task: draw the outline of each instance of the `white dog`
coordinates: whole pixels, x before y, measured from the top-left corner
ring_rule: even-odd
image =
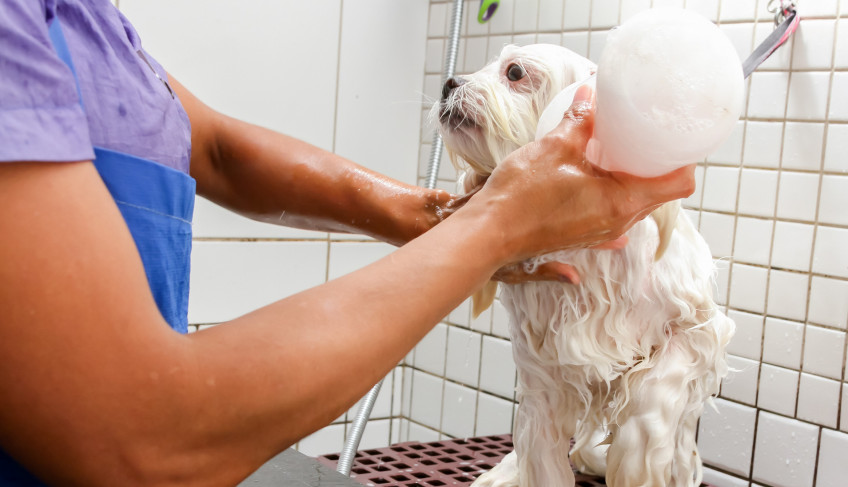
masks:
[[[622,250],[569,250],[538,257],[524,264],[530,269],[545,262],[559,261],[576,267],[582,283],[534,282],[503,286],[501,299],[511,314],[510,330],[518,376],[519,403],[514,432],[515,451],[473,484],[478,487],[550,487],[573,486],[575,481],[568,459],[582,472],[604,476],[609,486],[691,486],[700,484],[702,469],[696,443],[696,425],[705,403],[718,392],[721,378],[726,374],[725,348],[734,331],[734,323],[719,310],[712,296],[714,264],[705,242],[675,201],[664,206],[628,231],[629,244]],[[466,169],[464,184],[466,192],[489,174],[509,153],[533,140],[541,111],[561,89],[592,74],[596,68],[589,60],[554,44],[521,47],[507,46],[497,60],[473,75],[448,79],[432,114],[440,123],[440,130],[453,162]]]

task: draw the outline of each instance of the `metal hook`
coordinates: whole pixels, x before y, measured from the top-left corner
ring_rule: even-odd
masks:
[[[767,7],[767,12],[775,14],[775,25],[778,25],[784,21],[788,14],[795,11],[795,8],[797,4],[796,0],[769,0]]]

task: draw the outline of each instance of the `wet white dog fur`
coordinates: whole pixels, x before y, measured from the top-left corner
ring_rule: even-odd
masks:
[[[518,408],[513,436],[515,451],[474,483],[474,487],[555,487],[575,485],[568,456],[581,472],[605,476],[608,486],[699,486],[703,471],[696,443],[696,425],[705,405],[719,390],[720,381],[726,374],[725,349],[734,331],[734,323],[721,312],[713,298],[714,263],[706,243],[676,202],[667,204],[628,231],[629,243],[623,250],[568,250],[542,256],[525,263],[530,268],[554,259],[575,266],[582,283],[536,282],[501,286],[501,300],[511,314],[510,331],[518,374]],[[444,89],[442,101],[432,109],[452,161],[466,171],[461,183],[467,191],[516,148],[533,141],[539,116],[550,100],[563,88],[594,73],[594,63],[566,49],[555,45],[507,46],[497,60],[472,75],[461,77]]]

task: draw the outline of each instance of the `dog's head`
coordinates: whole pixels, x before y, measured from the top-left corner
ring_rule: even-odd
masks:
[[[537,44],[520,47],[511,45],[505,47],[497,59],[476,73],[448,79],[443,88],[441,101],[432,108],[431,116],[439,122],[440,132],[451,159],[457,167],[468,167],[474,175],[486,176],[492,172],[498,163],[510,153],[534,139],[537,123],[542,112],[555,95],[572,83],[585,79],[595,72],[596,67],[591,61],[563,47],[549,44]]]

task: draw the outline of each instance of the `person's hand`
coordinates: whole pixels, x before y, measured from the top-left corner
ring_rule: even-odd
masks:
[[[573,284],[580,284],[580,275],[574,266],[560,262],[554,261],[538,265],[533,272],[527,272],[523,263],[516,263],[507,265],[498,270],[491,279],[509,284],[516,284],[529,281],[558,281]],[[622,236],[614,240],[590,247],[590,249],[602,251],[623,249],[628,244],[628,236]]]
[[[533,256],[566,248],[589,247],[615,240],[662,203],[690,195],[695,190],[694,166],[685,167],[663,176],[647,179],[623,173],[605,171],[587,162],[584,157],[586,146],[593,132],[594,112],[590,89],[584,88],[577,92],[574,103],[559,126],[539,141],[528,144],[513,153],[498,166],[483,186],[469,201],[465,208],[478,207],[500,231],[503,238],[491,244],[500,246],[508,263],[513,264]],[[554,275],[569,276],[565,269],[549,269]]]

